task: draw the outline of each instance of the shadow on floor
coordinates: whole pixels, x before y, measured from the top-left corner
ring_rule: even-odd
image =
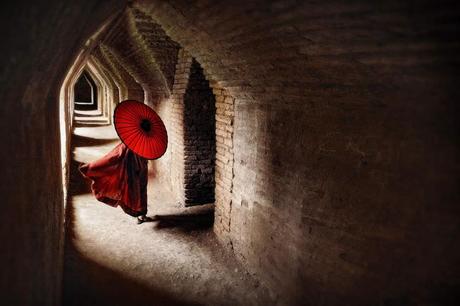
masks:
[[[85,179],[81,173],[78,169],[80,163],[72,159],[70,165],[70,179],[71,183],[69,186],[69,196],[72,196],[84,194],[91,193],[91,182],[89,179]]]
[[[87,122],[76,121],[74,126],[77,127],[100,127],[112,125],[109,123],[105,123],[100,122],[100,123],[95,122],[91,123]]]
[[[178,305],[191,306],[200,304],[187,301],[186,297],[180,297],[174,296],[170,293],[160,289],[147,286],[127,277],[121,273],[97,263],[78,251],[73,242],[76,237],[74,229],[75,223],[74,208],[70,199],[66,206],[66,224],[65,234],[66,238],[65,249],[64,287],[63,292],[62,304],[68,306],[112,305],[116,306],[141,305]],[[76,180],[72,180],[72,188],[75,188],[75,184]],[[71,173],[75,175],[75,170]]]
[[[83,118],[86,117],[101,117],[102,115],[102,113],[88,113],[90,114],[85,113],[75,112],[75,116]]]
[[[173,296],[169,293],[162,290],[148,287],[119,273],[90,260],[75,250],[70,241],[70,246],[66,247],[67,261],[77,261],[78,265],[73,266],[78,267],[78,271],[67,269],[64,275],[64,281],[65,285],[63,295],[63,305],[69,306],[92,305],[118,305],[116,306],[132,305],[201,305],[194,303],[185,300],[185,298]]]
[[[161,229],[174,228],[186,232],[200,230],[204,230],[208,229],[212,227],[214,222],[214,209],[209,209],[208,211],[190,214],[161,215],[157,215],[152,218],[156,223],[154,227],[156,229]]]
[[[85,147],[96,146],[100,146],[111,143],[117,141],[117,140],[121,142],[119,138],[105,139],[98,139],[90,137],[88,137],[80,135],[72,135],[72,143],[77,147],[83,146]]]
[[[64,267],[62,304],[67,306],[80,305],[114,305],[118,306],[131,305],[201,305],[195,302],[191,301],[192,297],[187,295],[180,296],[174,295],[173,291],[166,288],[144,283],[130,277],[122,270],[115,270],[104,265],[103,259],[93,260],[94,254],[85,254],[80,251],[75,242],[79,238],[75,229],[76,223],[74,203],[72,201],[72,196],[89,193],[91,181],[84,178],[78,169],[80,163],[72,158],[70,166],[70,180],[68,204],[66,205]],[[214,216],[213,209],[197,209],[194,213],[171,215],[157,215],[153,223],[157,229],[172,230],[177,230],[192,234],[212,227]],[[111,142],[114,140],[104,140],[75,135],[72,136],[72,151],[77,146],[99,145]]]

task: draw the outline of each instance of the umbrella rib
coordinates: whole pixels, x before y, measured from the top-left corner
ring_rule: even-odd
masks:
[[[142,106],[144,105],[140,106],[140,112],[143,118],[144,118],[148,117],[146,115],[146,111],[145,107]]]
[[[144,140],[144,135],[141,133],[140,137],[139,135],[139,140],[136,146],[137,146],[137,150],[141,156],[145,153],[142,150],[142,144]]]
[[[117,126],[127,127],[138,128],[138,125],[133,123],[134,122],[120,122],[122,123],[117,122]]]
[[[136,125],[128,124],[124,123],[120,125],[117,125],[117,129],[136,129],[136,131],[139,127]]]
[[[142,156],[144,152],[142,150],[142,145],[144,138],[142,133],[140,137],[139,135],[139,140],[137,146],[137,152],[139,152],[138,154]]]
[[[128,116],[132,119],[134,120],[138,120],[139,118],[138,114],[134,112],[129,109],[126,108],[122,110],[124,111],[126,116]]]
[[[129,113],[135,117],[137,120],[139,116],[139,115],[136,108],[137,104],[136,102],[136,104],[132,104],[126,105],[127,106],[123,109],[128,113]]]
[[[145,104],[143,108],[144,110],[144,115],[147,119],[148,118],[150,113],[151,113],[152,109],[146,105]]]
[[[152,141],[151,143],[150,141],[149,148],[152,153],[152,158],[156,158],[156,153],[154,148],[155,142]]]
[[[141,144],[141,149],[144,154],[145,151],[143,150],[146,150],[146,146],[145,148],[147,141],[147,137],[143,137],[142,146]]]
[[[131,140],[132,139],[129,144],[130,149],[134,151],[135,143],[137,143],[137,142],[139,138],[139,131],[138,131],[132,136]]]
[[[159,146],[157,142],[153,142],[153,149],[155,154],[155,158],[156,158],[160,157],[158,156],[159,154],[159,150],[158,146]]]
[[[127,138],[134,134],[138,132],[137,130],[133,129],[127,131],[125,130],[123,133],[123,138]]]
[[[130,119],[131,120],[125,119],[120,120],[122,121],[118,120],[116,122],[117,124],[121,123],[126,124],[132,124],[133,126],[137,126],[137,123]]]
[[[130,145],[132,141],[133,137],[135,137],[137,133],[137,131],[134,132],[130,133],[129,134],[125,136],[127,137],[124,136],[122,140],[124,141],[127,146],[131,146]]]
[[[127,100],[121,107],[117,108],[114,118],[117,133],[126,145],[135,153],[147,159],[156,159],[160,157],[164,154],[167,148],[168,138],[168,134],[164,123],[161,118],[152,108],[145,104],[134,100]],[[150,122],[151,130],[148,132],[141,131],[139,121],[145,119]]]
[[[118,115],[115,117],[117,120],[136,120],[135,116],[130,114],[124,113],[120,114],[116,114]]]
[[[132,112],[129,108],[125,107],[118,109],[117,112],[118,115],[123,115],[121,116],[126,115],[128,117],[135,119],[137,119],[137,117],[136,113]]]
[[[137,146],[139,142],[142,137],[142,133],[140,130],[136,136],[137,137],[136,141],[133,146],[133,149],[137,154],[138,152]]]
[[[137,138],[138,140],[138,136],[139,132],[138,132],[134,134],[133,133],[130,137],[130,139],[129,144],[126,138],[126,145],[131,149],[133,148],[132,143],[133,145],[134,141],[136,141]]]

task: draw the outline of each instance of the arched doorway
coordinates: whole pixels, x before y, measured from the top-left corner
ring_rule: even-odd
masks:
[[[74,100],[75,110],[98,110],[98,101],[97,96],[98,98],[97,88],[96,84],[87,71],[83,71],[75,84],[74,89]]]

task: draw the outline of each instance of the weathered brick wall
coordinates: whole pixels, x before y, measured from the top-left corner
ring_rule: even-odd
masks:
[[[134,9],[129,8],[112,23],[110,30],[104,38],[103,45],[105,47],[106,53],[110,53],[119,64],[142,88],[144,95],[141,101],[153,107],[169,97],[171,90],[179,45],[170,39],[165,33],[160,26],[153,21],[150,17]]]
[[[192,57],[182,49],[179,51],[172,93],[170,100],[171,105],[170,110],[170,123],[169,134],[170,152],[171,156],[170,160],[171,164],[171,183],[172,189],[177,198],[181,203],[185,203],[184,184],[185,181],[184,176],[185,172],[184,149],[185,144],[184,133],[184,97],[187,87],[190,69],[192,62]]]
[[[200,63],[209,79],[216,81],[215,94],[219,105],[218,89],[232,97],[234,110],[233,139],[233,174],[221,189],[219,183],[219,140],[216,147],[216,202],[228,227],[225,233],[221,222],[216,222],[215,233],[229,238],[236,254],[248,269],[268,284],[280,304],[343,305],[448,304],[459,285],[458,244],[459,204],[458,85],[458,5],[453,1],[386,1],[378,3],[362,1],[153,1],[139,1],[140,8],[162,26],[170,37],[181,44],[190,54],[182,63],[190,66],[192,56]],[[58,304],[60,268],[55,260],[60,257],[62,225],[62,195],[60,191],[57,94],[66,70],[87,36],[124,3],[83,1],[77,3],[50,1],[20,7],[11,2],[2,12],[1,102],[1,156],[3,175],[0,184],[4,205],[1,222],[2,262],[8,263],[0,275],[0,291],[9,304]],[[181,100],[186,88],[185,73],[178,63],[180,79],[173,82],[179,92],[173,108],[176,121],[184,110]],[[112,54],[109,58],[124,71],[123,63],[135,74],[145,70]],[[177,160],[174,179],[183,182],[184,165]],[[180,138],[175,137],[175,152],[182,157]],[[177,124],[172,134],[183,135],[183,125]],[[221,193],[232,198],[221,203]],[[144,99],[140,88],[138,100]]]
[[[215,152],[215,98],[201,67],[185,50],[181,49],[179,52],[171,98],[165,104],[164,108],[168,110],[168,116],[169,151],[170,157],[161,162],[168,163],[170,170],[170,185],[179,202],[186,206],[214,202],[214,196],[215,182],[214,178]]]
[[[165,95],[169,95],[173,85],[178,53],[180,47],[179,44],[172,40],[166,34],[159,24],[154,21],[150,16],[138,10],[132,8],[128,10],[131,21],[133,34],[132,38],[136,41],[138,46],[142,53],[144,60],[146,66],[151,66],[149,71],[158,71],[161,76],[164,93]]]
[[[118,90],[117,98],[116,101],[122,101],[128,99],[128,82],[124,79],[119,71],[117,71],[109,59],[107,59],[102,50],[102,46],[100,45],[95,47],[92,52],[92,56],[94,60],[101,69],[105,71],[105,72],[116,86]]]
[[[234,101],[234,98],[229,95],[226,91],[219,86],[217,82],[211,83],[215,97],[216,103],[216,153],[215,176],[216,185],[215,188],[215,222],[214,226],[219,235],[218,237],[226,244],[231,242],[230,235],[233,181],[233,167],[234,163],[233,144]]]
[[[171,114],[169,99],[172,89],[179,45],[168,37],[162,28],[148,16],[135,9],[127,8],[124,13],[112,22],[103,40],[101,47],[94,52],[99,53],[100,49],[112,63],[112,67],[116,70],[114,74],[124,81],[133,84],[141,89],[142,95],[141,101],[152,107],[160,116],[163,120],[169,134],[171,125],[169,118]],[[171,164],[171,145],[166,152],[160,159],[150,162],[149,174],[153,179],[152,184],[161,183],[170,188]]]
[[[114,75],[116,75],[120,83],[124,83],[126,88],[125,97],[129,99],[137,100],[143,102],[144,100],[144,91],[140,84],[136,81],[126,69],[120,61],[117,55],[112,52],[109,46],[103,45],[105,44],[100,44],[99,47],[94,50],[93,55],[104,60]],[[96,55],[100,54],[100,56]]]
[[[117,100],[118,96],[118,89],[111,76],[106,73],[106,70],[101,67],[97,61],[94,56],[89,56],[87,63],[87,68],[89,72],[94,74],[95,78],[99,80],[100,86],[98,93],[98,100],[99,104],[98,109],[101,110],[102,115],[106,118],[108,123],[112,122],[113,113],[115,106],[120,100]]]
[[[124,100],[122,97],[124,95],[123,91],[125,90],[126,86],[124,81],[117,80],[117,78],[110,69],[105,62],[101,61],[97,56],[91,56],[91,61],[93,64],[100,72],[104,77],[105,80],[110,84],[111,90],[111,96],[107,98],[109,98],[112,100],[111,111],[113,111],[118,103]],[[113,116],[110,113],[109,116]]]
[[[454,3],[386,1],[378,4],[366,1],[333,1],[312,3],[307,1],[257,1],[209,1],[137,1],[138,8],[149,14],[200,63],[209,78],[217,82],[234,100],[234,175],[228,232],[223,232],[220,223],[216,223],[216,234],[229,236],[234,250],[246,267],[264,280],[283,304],[309,303],[313,305],[338,304],[388,304],[404,300],[415,303],[419,300],[439,299],[439,295],[457,286],[455,260],[460,251],[450,249],[460,214],[455,207],[459,199],[455,181],[459,178],[452,165],[458,165],[458,142],[454,140],[458,130],[455,121],[457,91],[453,69],[458,63],[459,45],[454,41],[458,31],[458,10]]]
[[[185,93],[183,97],[184,101],[183,127],[184,133],[184,168],[185,172],[184,176],[185,202],[186,206],[209,203],[214,203],[215,176],[215,156],[216,144],[215,120],[216,108],[214,95],[204,75],[201,66],[193,59],[190,67],[188,81]]]
[[[113,112],[116,106],[119,102],[124,99],[120,99],[120,95],[122,92],[121,84],[116,81],[116,79],[112,73],[99,59],[94,56],[90,56],[90,61],[92,64],[100,73],[104,78],[108,84],[110,88],[110,90],[108,94],[107,99],[111,104],[108,111],[108,116],[111,122],[112,118]]]

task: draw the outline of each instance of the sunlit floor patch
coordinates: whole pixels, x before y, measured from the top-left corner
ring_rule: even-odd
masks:
[[[167,188],[155,182],[152,177],[149,181],[149,210],[148,215],[156,220],[138,225],[136,219],[124,214],[120,208],[114,208],[99,202],[89,192],[88,188],[71,188],[84,184],[83,178],[77,173],[73,173],[70,189],[78,192],[74,192],[68,205],[66,253],[65,260],[64,305],[131,305],[135,304],[144,305],[266,305],[268,297],[264,288],[240,267],[231,254],[226,252],[218,243],[212,231],[213,213],[213,205],[185,208],[180,206]],[[76,128],[74,138],[78,138],[78,146],[74,146],[74,159],[79,162],[88,162],[104,155],[119,142],[112,126],[103,126],[88,128]]]

